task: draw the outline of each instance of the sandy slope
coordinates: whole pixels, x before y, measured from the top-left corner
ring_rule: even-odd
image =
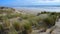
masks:
[[[52,33],[53,34],[60,34],[60,18],[58,22],[56,22],[56,26],[57,26]]]
[[[60,34],[60,18],[58,22],[56,22],[56,25],[49,29],[48,28],[46,32],[38,32],[41,30],[33,30],[32,34]],[[50,33],[50,32],[52,29],[53,31]]]

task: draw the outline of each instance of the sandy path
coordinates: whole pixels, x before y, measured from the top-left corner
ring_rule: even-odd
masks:
[[[58,22],[56,22],[56,27],[52,33],[53,34],[60,34],[60,18]]]

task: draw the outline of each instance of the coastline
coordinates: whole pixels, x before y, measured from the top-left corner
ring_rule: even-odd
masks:
[[[37,12],[35,11],[39,12],[42,11],[53,12],[60,12],[60,7],[12,7],[19,10],[25,10],[34,11]]]

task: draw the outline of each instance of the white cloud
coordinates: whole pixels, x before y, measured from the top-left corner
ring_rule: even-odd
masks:
[[[56,2],[60,2],[60,0],[37,0],[34,2],[39,3],[47,3],[48,2],[49,3],[54,2],[52,3]]]
[[[37,0],[39,1],[43,1],[54,2],[59,2],[60,0]]]
[[[12,4],[16,5],[20,4],[18,5],[30,5],[41,4],[59,4],[60,2],[60,0],[15,0]]]

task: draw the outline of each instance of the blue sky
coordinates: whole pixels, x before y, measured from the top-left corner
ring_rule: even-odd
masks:
[[[60,5],[60,0],[0,0],[0,6],[21,6],[24,5],[22,6],[29,5]]]

